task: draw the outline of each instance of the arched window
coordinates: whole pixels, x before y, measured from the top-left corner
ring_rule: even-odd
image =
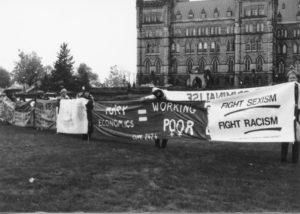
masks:
[[[180,44],[177,43],[176,46],[176,52],[179,53],[180,51]]]
[[[150,71],[151,63],[149,59],[147,61],[146,59],[145,66],[145,73],[150,73]]]
[[[176,44],[174,43],[172,43],[171,47],[171,51],[174,52],[176,51]]]
[[[177,73],[178,65],[177,64],[177,60],[175,59],[172,60],[171,68],[171,72],[173,73]]]
[[[259,56],[256,61],[256,69],[258,72],[263,71],[263,58],[260,56]]]
[[[285,54],[287,53],[287,45],[285,43],[282,48],[282,53]]]
[[[204,9],[204,7],[201,12],[201,17],[202,19],[206,18],[206,13]]]
[[[293,53],[296,54],[297,54],[298,50],[298,46],[295,42],[293,45]]]
[[[208,47],[207,42],[204,42],[204,44],[203,48],[206,53]]]
[[[229,73],[233,73],[234,71],[234,61],[231,57],[228,61],[228,71]]]
[[[188,53],[191,51],[190,43],[187,42],[185,46],[185,50],[187,54]]]
[[[190,19],[194,18],[194,14],[192,10],[190,10],[188,16],[189,20]]]
[[[214,13],[214,18],[218,18],[219,16],[219,12],[217,8],[215,8]]]
[[[146,53],[150,53],[151,49],[151,44],[147,43],[146,46]]]
[[[234,51],[235,49],[235,40],[232,40],[231,45],[231,50]]]
[[[161,73],[161,61],[162,60],[158,59],[157,58],[155,66],[156,70],[156,73]]]
[[[200,72],[204,72],[205,68],[205,62],[203,58],[201,61],[200,59],[199,66],[199,70]]]
[[[245,70],[246,72],[250,72],[250,69],[251,61],[250,57],[246,57],[244,64],[245,66]]]
[[[287,30],[284,30],[284,37],[287,38]]]
[[[300,61],[296,61],[295,64],[295,71],[299,73],[300,73]]]
[[[280,44],[278,44],[277,49],[278,54],[281,54],[281,48]]]
[[[251,50],[251,44],[249,40],[247,40],[246,43],[246,50]]]
[[[216,73],[217,71],[218,73],[218,62],[216,58],[214,60],[213,58],[212,65],[212,72]]]
[[[188,59],[187,64],[187,71],[188,73],[192,73],[193,65],[193,60],[192,59]]]
[[[212,42],[211,45],[211,52],[214,52],[215,50],[215,42]]]
[[[231,47],[230,41],[228,39],[227,44],[227,51],[230,51]]]
[[[278,68],[279,66],[279,72],[280,74],[284,74],[285,68],[284,62],[282,61],[280,61],[279,64]]]
[[[201,52],[203,48],[202,42],[199,42],[198,45],[198,51],[200,51]]]

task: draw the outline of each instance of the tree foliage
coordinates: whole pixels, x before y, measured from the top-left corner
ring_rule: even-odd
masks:
[[[105,86],[110,87],[125,87],[129,84],[128,79],[128,73],[126,71],[122,70],[116,65],[111,67],[110,72],[108,78],[105,79]]]
[[[10,86],[11,80],[10,73],[5,69],[1,67],[0,68],[0,88],[5,88],[9,86]]]
[[[43,76],[44,72],[43,66],[41,62],[41,58],[34,52],[27,54],[22,51],[20,51],[18,56],[20,57],[19,61],[15,63],[15,66],[13,72],[14,80],[22,84],[27,84],[30,86],[34,84],[37,80]]]
[[[81,86],[83,86],[88,89],[91,87],[90,81],[96,81],[98,79],[98,75],[97,74],[92,72],[92,69],[85,64],[86,63],[81,63],[78,68],[77,72],[78,78],[78,80]]]
[[[70,55],[70,49],[68,49],[68,47],[67,43],[63,43],[60,47],[60,50],[58,54],[57,60],[54,64],[54,69],[52,72],[53,89],[56,89],[59,85],[63,85],[65,87],[69,89],[71,89],[72,82],[73,78],[73,66],[74,62],[73,60],[73,56]]]

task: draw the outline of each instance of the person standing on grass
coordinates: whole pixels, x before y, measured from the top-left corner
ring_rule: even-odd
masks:
[[[299,144],[298,139],[296,139],[292,147],[292,161],[293,163],[297,163],[299,158]],[[298,82],[299,80],[299,74],[293,69],[291,69],[287,74],[287,78],[288,82]],[[287,158],[288,152],[289,143],[282,143],[281,148],[281,162],[287,162]],[[296,134],[299,126],[299,122],[298,121],[299,117],[297,114],[296,123]]]
[[[88,132],[87,134],[83,134],[82,137],[83,140],[90,140],[91,137],[93,132],[93,124],[92,115],[92,111],[94,107],[94,99],[90,92],[83,87],[83,91],[79,93],[77,97],[80,98],[84,98],[88,100],[87,104],[86,105],[87,114],[88,124]]]

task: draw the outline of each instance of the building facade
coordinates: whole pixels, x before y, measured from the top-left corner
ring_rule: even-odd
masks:
[[[205,87],[207,82],[214,88],[220,88],[247,87],[272,84],[272,82],[284,81],[285,75],[292,65],[300,74],[300,0],[208,0],[200,1],[178,0],[137,0],[137,85],[152,83],[159,86],[169,85],[187,87]]]

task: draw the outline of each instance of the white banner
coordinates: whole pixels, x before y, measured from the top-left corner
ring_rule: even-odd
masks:
[[[62,100],[60,102],[59,112],[57,115],[57,133],[76,134],[87,134],[88,130],[88,125],[87,114],[85,105],[87,104],[88,100],[83,98],[78,98],[80,99]]]
[[[219,99],[244,93],[250,92],[255,90],[265,88],[263,87],[259,87],[257,88],[246,88],[240,89],[220,90],[200,91],[169,91],[157,88],[153,88],[153,93],[157,90],[161,90],[164,94],[166,100],[173,101],[209,101]],[[146,97],[147,99],[156,98],[152,95]]]
[[[229,97],[222,99],[211,101],[208,113],[208,127],[210,136],[212,141],[243,142],[294,142],[295,138],[294,131],[295,89],[295,83],[286,83],[278,85],[261,88],[245,94],[240,94],[233,97]]]

